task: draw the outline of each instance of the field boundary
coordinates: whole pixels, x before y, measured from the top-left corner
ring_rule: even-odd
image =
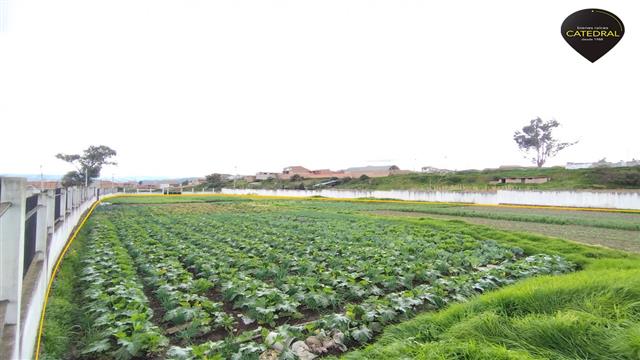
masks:
[[[0,177],[0,284],[0,351],[8,359],[21,359],[32,358],[34,354],[42,308],[46,300],[45,295],[55,261],[68,241],[83,215],[99,197],[111,193],[114,189],[102,189],[95,186],[39,189],[29,185],[24,177]]]
[[[128,240],[122,240],[126,246],[131,250],[133,247],[137,247],[136,243],[137,244],[142,244],[142,247],[148,249],[141,252],[135,251],[135,257],[138,258],[136,266],[141,267],[145,269],[146,264],[144,261],[144,254],[154,253],[151,249],[156,247],[168,249],[174,245],[178,248],[180,248],[187,253],[191,253],[195,249],[199,249],[198,246],[199,245],[208,249],[214,253],[208,253],[208,255],[211,255],[215,253],[215,248],[210,248],[199,243],[199,238],[195,237],[191,238],[188,234],[189,232],[193,231],[188,222],[183,223],[181,227],[174,232],[170,232],[174,230],[167,230],[174,236],[182,237],[183,241],[190,242],[189,239],[191,239],[198,245],[193,245],[184,247],[180,246],[180,240],[176,243],[171,243],[166,246],[159,241],[155,240],[138,242],[134,239],[139,236],[144,237],[148,235],[152,238],[155,236],[152,234],[159,234],[164,232],[153,227],[158,224],[165,226],[172,227],[175,223],[171,221],[156,221],[152,220],[147,224],[151,224],[146,228],[147,235],[139,235],[145,232],[143,228],[138,228],[136,221],[132,219],[128,220],[130,217],[125,214],[124,211],[128,208],[132,210],[137,209],[140,211],[144,211],[140,214],[147,214],[151,215],[155,211],[159,210],[159,208],[151,206],[132,206],[128,207],[124,206],[118,206],[114,205],[110,206],[111,211],[106,210],[104,213],[101,209],[96,213],[93,212],[101,202],[103,204],[108,202],[112,199],[104,199],[103,201],[97,202],[91,206],[91,210],[87,214],[87,215],[80,224],[72,237],[70,238],[69,243],[65,248],[64,254],[62,260],[58,259],[58,265],[60,265],[65,258],[66,255],[72,253],[68,251],[73,245],[75,240],[78,239],[78,241],[82,241],[84,237],[77,238],[78,234],[83,234],[79,236],[83,236],[87,232],[81,232],[82,227],[86,224],[91,224],[94,222],[89,222],[90,215],[96,214],[96,216],[109,216],[106,214],[110,214],[116,217],[111,217],[109,221],[111,221],[115,224],[119,222],[118,226],[122,227],[126,239],[128,236]],[[370,320],[353,318],[354,323],[351,325],[359,326],[360,332],[355,333],[354,337],[350,340],[356,341],[360,343],[371,339],[372,335],[372,332],[379,332],[379,327],[377,331],[373,328],[367,328],[365,323],[372,320]],[[552,258],[538,258],[541,262],[539,270],[534,271],[543,271],[545,274],[550,268],[542,265],[547,264],[550,266],[559,266],[557,271],[564,271],[568,268],[574,266],[569,263],[563,263],[566,260],[560,259],[558,264]],[[492,252],[490,256],[493,258],[494,254],[496,259],[510,259],[516,261],[516,255],[522,255],[522,259],[518,256],[519,261],[525,261],[523,251],[514,248],[508,251],[513,251],[513,254],[508,256],[503,254],[499,252]],[[328,221],[327,225],[334,220],[338,223],[342,223],[342,225],[335,229],[340,233],[345,230],[350,229],[353,225],[350,221],[342,222],[341,215],[337,214],[336,213],[337,217],[323,217],[324,221]],[[473,285],[471,282],[465,285],[461,289],[461,294],[467,294],[459,296],[470,296],[470,294],[475,294],[479,291],[476,289],[472,290],[471,286]],[[428,302],[430,308],[433,304],[436,308],[441,306],[448,301],[441,301],[441,297],[437,297],[429,301]],[[206,256],[204,258],[200,258],[197,262],[198,266],[204,266],[205,269],[208,263],[211,259],[211,256]],[[155,194],[155,198],[160,200],[161,203],[165,199],[170,203],[172,199],[177,200],[181,197],[187,198],[192,196],[169,196],[165,198],[158,198],[156,197],[160,195],[156,195]],[[414,303],[404,303],[397,306],[402,306],[401,309],[406,309],[410,308],[413,309],[417,304],[421,304],[425,301],[422,298],[422,302]],[[131,202],[135,202],[134,199],[136,197],[143,196],[142,201],[152,201],[150,199],[154,197],[154,196],[146,197],[146,200],[145,199],[144,195],[137,195],[135,196],[130,196]],[[452,276],[457,275],[457,272],[449,273],[447,269],[448,265],[445,264],[442,273],[447,276],[451,275]],[[254,241],[255,238],[248,238],[244,240],[246,246],[253,247]],[[392,284],[388,286],[390,290],[397,290],[399,291],[405,289],[401,286],[398,290],[398,286]],[[298,202],[290,201],[290,206],[297,208],[298,204],[305,205],[305,202]],[[274,222],[268,221],[263,223],[266,230],[273,226]],[[226,220],[230,222],[234,222],[238,220],[243,222],[243,215],[239,218],[235,216],[236,219],[226,218]],[[217,232],[216,227],[210,224],[206,227],[212,231],[210,234]],[[425,287],[415,288],[420,290],[418,291],[428,292],[431,288],[425,285]],[[45,324],[43,320],[42,327],[40,331],[39,344],[41,340],[44,329]],[[432,276],[427,273],[419,273],[423,275],[416,275],[418,276],[422,276],[423,281],[430,276]],[[180,263],[183,265],[177,265],[176,269],[182,269],[182,266],[185,266],[184,259],[180,259]],[[127,203],[126,199],[128,197],[123,194],[111,198],[123,198],[126,200],[122,203]],[[346,336],[350,336],[348,331],[354,331],[355,327],[349,327],[345,332]],[[56,273],[61,270],[63,273],[67,271],[65,266],[64,268],[57,267]],[[392,316],[388,318],[384,321],[392,321],[397,316],[393,315],[389,315]],[[299,231],[299,228],[295,227],[291,228],[285,227],[287,229],[294,231]],[[197,204],[193,205],[190,201],[184,204],[188,206],[200,206]],[[231,201],[234,199],[227,199],[227,203],[234,204],[238,202]],[[282,205],[287,202],[283,202],[279,204],[276,202],[269,202],[269,204]],[[421,235],[427,229],[416,229]],[[458,225],[452,225],[455,229],[459,230],[463,228]],[[377,244],[366,242],[366,245],[376,247]],[[389,298],[392,303],[384,305],[388,307],[392,306],[393,301],[391,296]],[[321,227],[318,234],[324,234],[324,227]],[[343,246],[343,243],[339,241],[337,243],[333,242],[339,247]],[[477,241],[473,240],[473,242],[480,246],[484,249],[484,244],[480,245]],[[493,246],[498,246],[497,242],[492,244],[494,245],[489,244],[489,249]],[[399,296],[400,293],[396,294],[393,292],[388,295],[393,296]],[[468,271],[474,270],[478,270],[474,267],[468,267]],[[311,202],[306,202],[307,205],[311,205],[311,208],[315,208]],[[391,236],[392,238],[394,233],[387,234],[385,230],[385,236]],[[276,327],[272,323],[267,320],[264,320],[273,327]],[[451,300],[456,298],[454,297],[450,297],[449,295],[445,298]],[[384,277],[375,281],[386,281]],[[299,239],[304,244],[307,239]],[[53,288],[52,284],[50,284],[48,292]],[[453,294],[446,290],[443,294]],[[457,247],[455,251],[460,251],[463,249]],[[200,205],[205,205],[209,203],[204,199],[205,203]],[[347,208],[351,208],[347,204],[343,202]],[[277,311],[269,309],[269,311],[274,313]],[[388,239],[395,241],[397,237],[393,238]],[[233,243],[230,248],[234,249],[235,247]],[[443,226],[450,226],[446,223],[443,223]],[[231,231],[236,231],[240,228],[235,228]],[[449,285],[443,284],[444,287],[448,288]],[[454,293],[458,294],[456,289],[453,289]],[[154,216],[147,216],[148,220]],[[516,262],[507,266],[511,266],[519,262]],[[224,261],[221,263],[223,267],[225,266]],[[404,285],[409,288],[413,285]],[[140,223],[144,225],[145,221],[142,221]],[[391,259],[394,257],[387,257],[387,259]],[[538,261],[534,259],[535,260],[525,260],[528,261]],[[277,301],[288,301],[281,299]],[[199,271],[204,271],[201,267]],[[495,270],[496,274],[500,270]],[[409,280],[412,282],[409,284],[413,284],[413,280]],[[44,343],[48,346],[48,341]],[[415,225],[413,226],[422,227],[419,225]],[[328,239],[335,238],[330,236]],[[376,227],[372,228],[381,230]],[[367,295],[366,292],[361,294]],[[79,244],[76,240],[75,244]],[[233,254],[235,250],[231,250]],[[170,255],[168,256],[172,257],[175,255]],[[312,272],[311,276],[315,276]],[[514,276],[518,277],[521,275],[516,275]],[[482,274],[480,273],[472,273],[475,274]],[[251,315],[252,319],[255,316]],[[279,216],[278,213],[274,215]],[[230,274],[233,276],[234,272]],[[372,307],[374,305],[368,304]],[[180,344],[181,347],[185,345]],[[221,196],[219,195],[212,195],[215,196]],[[325,325],[328,326],[334,326],[332,325]],[[367,199],[362,201],[368,201]],[[368,224],[374,224],[369,222]],[[465,233],[462,230],[461,233]],[[285,244],[287,241],[285,238]],[[391,250],[393,254],[394,250]],[[363,254],[361,252],[357,254]],[[159,255],[161,257],[165,255]],[[142,255],[142,261],[140,259]],[[293,305],[296,307],[299,305]],[[288,311],[290,310],[284,309],[282,309]],[[367,332],[365,334],[361,332]],[[427,255],[432,256],[433,254]],[[485,276],[483,275],[477,275],[480,276]],[[348,279],[346,278],[340,278],[343,279]],[[49,326],[48,322],[46,325]],[[321,326],[326,326],[324,325],[318,325]],[[116,227],[111,227],[114,229]],[[500,282],[499,282],[501,284],[505,284]],[[383,285],[386,287],[388,285]],[[376,293],[375,295],[380,295]],[[363,296],[359,294],[358,296]],[[46,339],[48,337],[43,337]],[[123,211],[121,214],[120,211]],[[504,258],[505,255],[507,258]],[[68,256],[66,259],[68,260]],[[215,205],[215,199],[214,202]]]
[[[223,188],[219,191],[224,194],[250,194],[271,196],[315,197],[338,198],[349,198],[390,199],[412,201],[454,203],[463,203],[481,205],[501,205],[505,204],[525,206],[548,206],[574,208],[588,208],[630,210],[640,210],[640,192],[623,192],[609,191],[605,192],[593,191],[552,191],[530,190],[525,191],[505,190],[499,190],[492,192],[418,191],[400,190],[334,190],[330,189],[314,190],[296,190],[234,189]]]
[[[93,212],[95,208],[102,200],[97,200],[82,217],[79,225],[75,229],[72,235],[65,245],[62,251],[57,258],[50,278],[47,287],[45,294],[45,300],[41,311],[37,341],[36,340],[35,359],[39,359],[41,341],[43,326],[47,304],[49,299],[51,289],[59,268],[61,262],[68,249],[71,245],[82,228]]]
[[[270,195],[242,194],[206,193],[178,194],[165,195],[161,194],[133,194],[119,193],[104,196],[96,200],[80,219],[79,223],[70,237],[56,260],[53,270],[48,282],[43,305],[41,312],[36,343],[35,354],[35,359],[38,360],[39,358],[46,309],[52,286],[60,266],[68,250],[96,208],[102,203],[114,198],[139,197],[163,197],[167,198],[194,197],[232,197],[254,199],[295,200],[335,201],[340,202],[389,203],[416,204],[438,204],[462,206],[475,206],[517,208],[548,209],[575,211],[594,211],[620,213],[640,213],[640,210],[631,209],[631,210],[620,209],[598,208],[563,207],[553,206],[527,205],[499,204],[477,204],[445,202],[434,202],[388,199],[339,198],[323,197],[309,197]]]
[[[461,206],[477,206],[486,207],[536,209],[546,209],[576,211],[609,212],[616,213],[640,213],[640,209],[622,209],[591,207],[578,207],[562,206],[540,205],[502,204],[486,204],[451,202],[426,201],[391,199],[350,198],[327,197],[307,196],[267,195],[262,195],[253,193],[243,194],[213,193],[196,193],[174,194],[167,195],[159,194],[143,194],[139,193],[131,194],[118,194],[111,197],[177,197],[234,197],[254,199],[295,200],[339,201],[344,202],[390,203],[413,204],[431,204]]]

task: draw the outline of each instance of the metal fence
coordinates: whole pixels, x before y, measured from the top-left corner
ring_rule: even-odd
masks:
[[[30,196],[26,199],[25,218],[24,245],[23,275],[26,275],[28,269],[35,255],[36,251],[37,220],[38,200],[38,195],[37,194]]]
[[[61,188],[56,188],[54,196],[55,196],[54,211],[54,222],[57,222],[61,217],[62,198],[63,194]]]

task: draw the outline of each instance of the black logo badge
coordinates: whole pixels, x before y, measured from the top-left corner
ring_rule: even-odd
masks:
[[[589,61],[594,62],[604,55],[618,43],[624,34],[624,26],[621,20],[615,15],[610,12],[599,9],[585,9],[575,12],[566,18],[561,27],[562,35],[569,45]]]

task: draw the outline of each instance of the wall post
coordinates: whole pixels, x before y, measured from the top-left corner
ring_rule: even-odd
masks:
[[[0,301],[8,300],[5,317],[5,325],[14,325],[14,340],[13,350],[5,349],[3,351],[13,351],[9,358],[19,353],[19,334],[21,334],[20,324],[21,294],[23,274],[24,244],[26,197],[25,195],[26,183],[25,178],[13,178],[5,177],[0,179],[0,203],[11,205],[0,218],[0,274],[2,274],[2,281],[0,285]]]

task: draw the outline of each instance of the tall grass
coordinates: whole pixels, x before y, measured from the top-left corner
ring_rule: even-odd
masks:
[[[70,359],[70,352],[74,352],[73,346],[79,337],[83,327],[74,324],[86,324],[87,320],[84,316],[82,311],[79,294],[79,275],[82,269],[81,258],[82,250],[93,220],[89,220],[79,233],[67,252],[57,274],[48,299],[47,309],[44,320],[41,353],[40,358],[46,360]]]
[[[423,314],[408,322],[389,328],[378,342],[362,350],[345,355],[344,359],[397,359],[407,357],[422,359],[492,359],[496,358],[513,359],[638,359],[640,352],[640,270],[616,270],[586,271],[562,276],[547,276],[531,279],[489,294],[481,296],[467,303],[454,305],[441,312]]]
[[[560,276],[545,276],[529,279],[491,293],[485,294],[465,303],[456,304],[442,311],[422,314],[407,322],[388,328],[377,342],[363,349],[344,355],[344,359],[556,359],[640,359],[640,257],[616,251],[589,247],[544,237],[512,235],[477,226],[470,226],[469,230],[485,237],[492,237],[504,242],[522,245],[529,252],[561,253],[580,264],[582,271]]]

